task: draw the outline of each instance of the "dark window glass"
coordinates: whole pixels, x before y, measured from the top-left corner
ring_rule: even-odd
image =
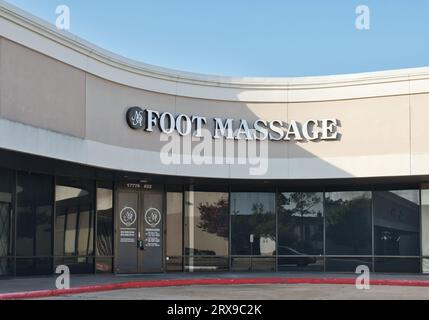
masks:
[[[56,258],[55,261],[55,266],[61,265],[65,265],[69,267],[71,275],[72,274],[82,274],[93,273],[94,271],[94,258],[92,257],[85,256],[83,257],[74,257]]]
[[[52,256],[52,228],[53,196],[53,180],[51,177],[42,175],[32,175],[23,173],[19,173],[17,183],[17,241],[16,248],[18,256],[23,256],[27,257],[36,256]]]
[[[57,180],[56,193],[56,213],[55,252],[56,256],[88,256],[94,254],[94,243],[93,239],[94,231],[94,185],[92,181],[86,180],[75,180],[60,178]],[[78,264],[83,264],[80,258]]]
[[[324,261],[323,257],[317,256],[304,256],[301,255],[297,256],[288,257],[282,256],[278,257],[278,271],[310,271],[319,272],[324,271]]]
[[[364,265],[368,267],[371,272],[373,269],[372,258],[366,257],[355,257],[351,258],[339,257],[330,257],[326,259],[326,271],[333,272],[356,272],[356,268],[359,266]]]
[[[252,271],[270,271],[272,272],[276,270],[276,261],[275,257],[252,257],[251,261],[252,263]]]
[[[195,271],[209,272],[214,271],[218,272],[223,271],[228,271],[228,256],[186,256],[185,259],[185,270],[190,272]]]
[[[234,257],[234,255],[231,259],[231,267],[232,271],[275,271],[276,260],[275,257],[250,256],[247,257],[243,256]]]
[[[18,258],[16,262],[16,272],[17,276],[36,275],[47,275],[52,274],[53,270],[52,269],[52,258]]]
[[[290,193],[280,193],[278,199],[278,255],[296,256],[309,255],[319,255],[323,254],[323,193],[315,193],[294,192]]]
[[[271,256],[275,254],[276,246],[276,227],[275,204],[275,193],[242,193],[238,192],[231,194],[231,243],[232,255],[254,255]]]
[[[360,191],[350,191],[348,192],[331,192],[325,194],[326,235],[326,255],[372,255],[372,232],[371,201],[371,193]]]
[[[14,258],[1,258],[0,256],[0,277],[8,276],[12,276],[14,271]]]
[[[13,252],[12,229],[13,220],[12,211],[12,179],[13,175],[11,171],[4,170],[0,170],[0,276],[4,276],[11,275],[13,271],[12,259],[8,259],[5,257],[11,256]]]
[[[167,221],[166,228],[167,232],[166,243],[166,265],[167,271],[182,271],[182,255],[183,245],[182,247],[183,239],[183,235],[182,231],[183,227],[183,192],[167,192],[166,200],[167,202]]]
[[[237,272],[242,271],[250,271],[252,270],[251,267],[252,266],[251,259],[252,261],[251,257],[241,256],[237,256],[239,257],[231,257],[231,271]]]
[[[374,225],[375,255],[400,256],[420,256],[420,203],[418,190],[399,190],[397,191],[378,191],[373,193],[374,209]]]
[[[167,256],[166,259],[166,271],[169,272],[179,272],[183,271],[183,256]]]
[[[421,273],[421,258],[375,258],[375,272],[381,272],[404,273]]]
[[[111,189],[103,188],[97,188],[97,243],[96,247],[98,256],[113,256],[113,192]]]
[[[185,193],[185,251],[186,255],[213,255],[228,256],[228,240],[229,234],[228,223],[229,219],[228,212],[229,206],[227,193],[203,192],[196,192],[190,191]]]
[[[96,272],[99,273],[112,273],[113,271],[113,262],[112,258],[96,258]]]

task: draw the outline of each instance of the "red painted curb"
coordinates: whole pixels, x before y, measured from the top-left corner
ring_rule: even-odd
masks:
[[[161,287],[186,286],[199,285],[235,285],[258,284],[336,284],[355,285],[356,278],[255,278],[223,279],[186,279],[164,280],[156,280],[136,281],[87,286],[78,287],[65,290],[60,290],[56,289],[0,294],[0,300],[11,300],[41,298],[88,293],[118,290],[142,288]],[[378,279],[369,281],[371,285],[400,286],[408,286],[429,287],[429,280],[412,280],[390,279]]]

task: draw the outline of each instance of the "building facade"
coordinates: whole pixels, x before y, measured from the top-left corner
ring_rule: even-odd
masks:
[[[367,265],[371,271],[418,273],[429,271],[429,140],[426,128],[429,115],[429,68],[310,78],[228,78],[187,73],[146,65],[120,57],[54,28],[46,23],[1,1],[0,12],[0,276],[52,274],[58,265],[68,265],[73,273],[107,272],[112,273],[241,271],[315,271],[354,272],[358,265]]]

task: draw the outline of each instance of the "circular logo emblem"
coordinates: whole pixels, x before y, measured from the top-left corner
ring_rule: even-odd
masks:
[[[128,227],[132,226],[136,221],[137,219],[137,214],[135,210],[133,208],[129,207],[125,207],[121,210],[120,215],[120,219],[123,224]]]
[[[126,115],[126,119],[129,126],[133,129],[142,129],[143,127],[143,120],[144,110],[139,107],[132,107],[130,108],[129,108]]]
[[[146,211],[145,216],[145,220],[148,225],[153,228],[157,226],[161,221],[161,214],[159,210],[155,208],[150,208]]]

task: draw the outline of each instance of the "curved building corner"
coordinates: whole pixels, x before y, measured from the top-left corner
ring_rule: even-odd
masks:
[[[53,26],[0,1],[0,276],[51,274],[58,265],[68,265],[72,273],[119,273],[241,271],[319,271],[354,272],[357,266],[365,265],[375,272],[425,273],[429,271],[429,140],[426,132],[429,113],[429,68],[424,68],[346,75],[300,78],[233,78],[188,73],[147,65],[115,55],[70,34],[57,31]]]

